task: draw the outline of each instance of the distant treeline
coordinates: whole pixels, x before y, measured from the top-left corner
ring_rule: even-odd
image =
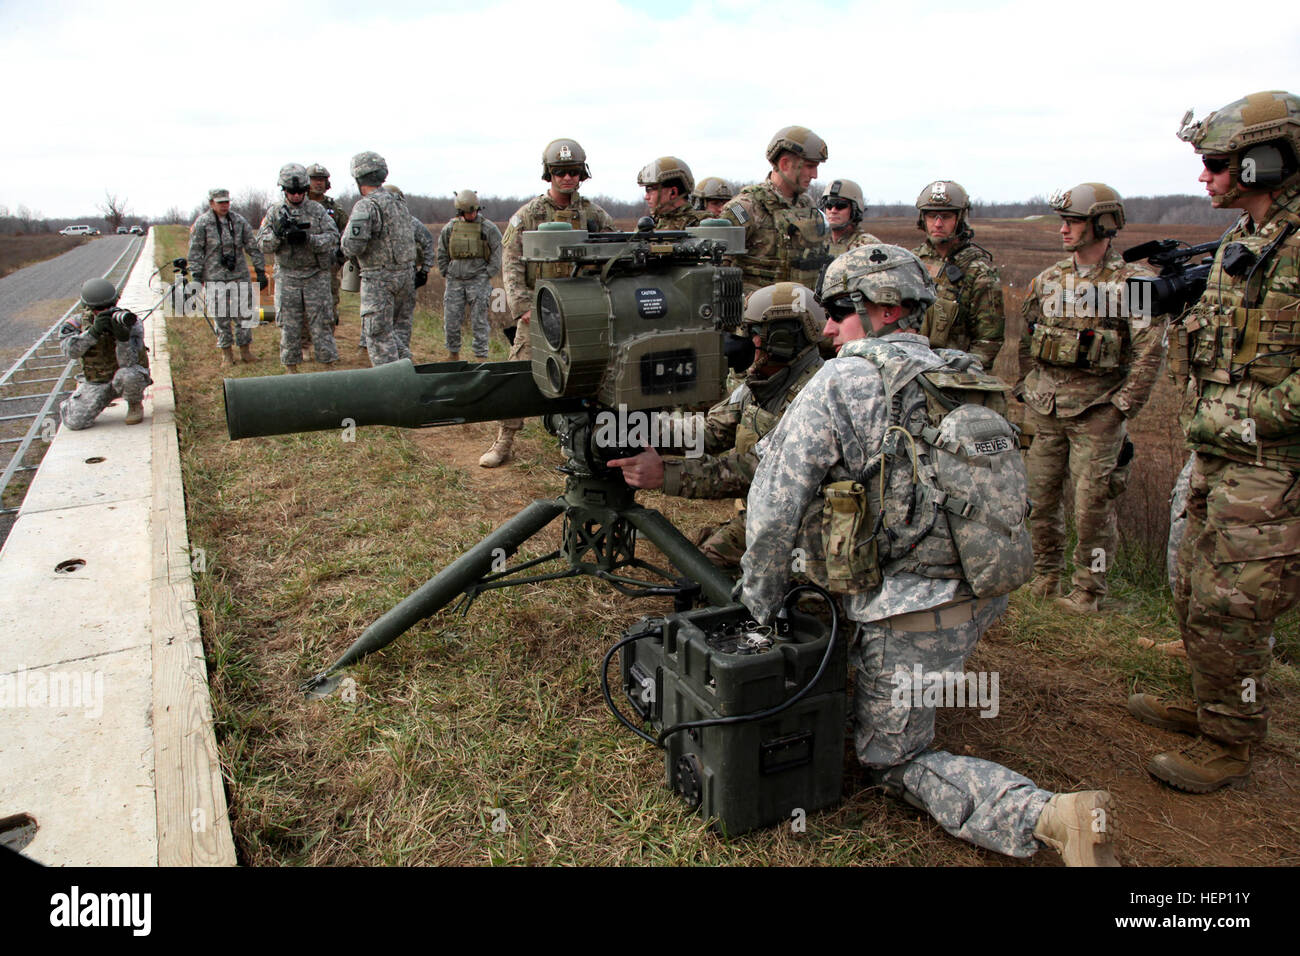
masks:
[[[1127,197],[1123,200],[1128,221],[1160,225],[1221,225],[1226,228],[1239,213],[1229,210],[1215,210],[1203,195],[1165,195],[1150,197]],[[113,232],[101,212],[78,218],[48,219],[22,205],[13,212],[0,204],[0,235],[18,235],[56,232],[68,225],[84,223],[108,233]],[[1051,215],[1052,211],[1044,196],[1036,196],[1026,201],[1011,203],[974,202],[973,218],[1021,218],[1034,215]],[[412,213],[424,223],[446,222],[455,215],[453,197],[435,197],[406,193],[406,201]],[[235,197],[231,207],[255,225],[260,223],[273,198],[267,191],[249,189]],[[504,197],[479,195],[486,217],[503,223],[532,196],[512,196]],[[644,203],[595,194],[591,197],[616,219],[631,219],[646,214]],[[917,213],[912,203],[875,203],[868,199],[867,218],[910,217]],[[186,211],[175,205],[153,223],[190,225],[208,206],[204,203]],[[336,197],[337,202],[348,212],[359,197],[354,191]],[[123,220],[124,225],[149,225],[152,220],[128,214]],[[824,184],[814,183],[811,192],[815,200],[819,196]]]

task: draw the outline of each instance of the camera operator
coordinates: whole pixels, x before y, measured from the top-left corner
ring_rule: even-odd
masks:
[[[209,211],[202,214],[191,227],[188,257],[194,281],[204,283],[209,315],[217,324],[217,345],[223,352],[222,366],[235,365],[232,346],[239,344],[241,360],[249,364],[257,359],[251,352],[252,331],[243,325],[243,304],[254,301],[248,289],[248,274],[243,258],[245,252],[251,258],[260,290],[265,290],[269,284],[262,252],[256,243],[254,231],[246,218],[230,209],[230,195],[227,189],[209,189]]]
[[[1300,97],[1279,90],[1246,95],[1193,124],[1190,110],[1177,134],[1200,154],[1204,167],[1199,177],[1215,207],[1244,212],[1220,243],[1202,297],[1170,330],[1170,369],[1185,394],[1181,418],[1194,459],[1186,510],[1187,524],[1177,561],[1175,607],[1191,671],[1194,700],[1162,700],[1144,693],[1129,698],[1129,711],[1143,722],[1195,736],[1187,748],[1158,754],[1147,765],[1151,775],[1179,790],[1202,794],[1247,781],[1252,765],[1251,746],[1266,739],[1269,714],[1264,678],[1271,660],[1269,641],[1275,619],[1300,602],[1300,330],[1300,161]]]
[[[325,365],[335,364],[339,358],[333,335],[334,313],[329,278],[339,244],[339,235],[333,220],[322,205],[308,198],[308,175],[305,166],[291,162],[280,169],[278,180],[284,198],[270,207],[256,236],[264,253],[276,254],[275,319],[281,330],[280,360],[289,372],[295,372],[302,361],[302,330],[305,323],[309,326],[316,361]]]

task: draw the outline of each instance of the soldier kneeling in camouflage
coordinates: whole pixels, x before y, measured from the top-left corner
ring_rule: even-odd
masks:
[[[760,461],[749,496],[742,601],[760,623],[769,623],[783,602],[801,529],[817,528],[818,548],[804,532],[804,546],[826,556],[825,578],[858,628],[849,653],[856,670],[855,739],[858,758],[884,790],[931,814],[951,835],[1014,857],[1030,857],[1044,844],[1057,850],[1067,865],[1114,865],[1110,795],[1104,790],[1055,795],[996,762],[929,749],[936,728],[933,696],[912,681],[925,675],[960,672],[982,633],[1007,609],[1007,593],[1029,576],[1032,563],[1023,519],[1027,510],[1026,477],[1012,427],[992,407],[972,402],[979,390],[1001,396],[1000,382],[969,369],[969,357],[953,351],[934,353],[916,329],[936,294],[932,279],[916,257],[895,245],[864,245],[839,257],[828,267],[819,293],[838,352],[812,379],[758,448]],[[966,488],[960,508],[951,502],[954,485]],[[965,401],[943,404],[953,388]]]
[[[116,307],[118,293],[111,282],[100,278],[88,280],[81,289],[81,302],[87,308],[84,316],[73,316],[60,327],[60,348],[69,360],[80,359],[82,367],[81,382],[74,394],[60,404],[63,423],[70,429],[78,430],[90,427],[98,416],[118,394],[127,400],[126,424],[137,424],[143,420],[143,397],[145,388],[152,382],[149,373],[142,325],[133,313]]]
[[[608,465],[622,469],[628,485],[635,488],[662,488],[666,494],[692,498],[720,498],[742,496],[747,492],[758,462],[753,447],[770,430],[823,363],[818,350],[825,318],[810,289],[788,281],[760,289],[748,296],[742,328],[752,338],[757,355],[743,383],[726,399],[708,411],[704,428],[704,456],[696,458],[663,458],[652,447],[632,458],[611,460]],[[699,548],[714,565],[727,569],[737,568],[745,547],[745,516],[743,512],[707,535]]]

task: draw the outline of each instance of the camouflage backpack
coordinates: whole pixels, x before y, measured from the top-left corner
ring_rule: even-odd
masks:
[[[1026,521],[1029,512],[1028,481],[1016,428],[1004,418],[1006,384],[981,370],[970,355],[954,350],[920,351],[881,339],[862,339],[839,352],[868,359],[881,370],[890,422],[881,450],[869,465],[864,487],[879,509],[876,477],[894,501],[876,514],[897,514],[900,503],[906,520],[891,523],[878,516],[872,529],[881,565],[889,571],[910,571],[936,577],[954,577],[953,551],[962,576],[978,598],[1005,595],[1026,582],[1032,574],[1032,548]]]

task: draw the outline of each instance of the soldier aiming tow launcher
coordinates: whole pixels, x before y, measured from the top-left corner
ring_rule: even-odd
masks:
[[[743,252],[743,230],[716,220],[680,231],[654,232],[645,218],[636,232],[591,234],[557,221],[523,234],[524,254],[529,261],[571,263],[581,275],[539,281],[534,293],[530,362],[412,364],[406,359],[370,369],[225,380],[227,423],[231,439],[340,428],[344,423],[422,427],[541,415],[565,453],[566,490],[560,498],[534,501],[376,621],[335,662],[301,686],[311,696],[325,696],[339,683],[338,671],[390,643],[415,624],[460,598],[462,612],[484,591],[587,574],[601,579],[629,597],[672,596],[678,613],[642,620],[607,656],[601,682],[606,702],[625,725],[666,750],[669,779],[691,804],[732,834],[790,817],[793,807],[811,811],[839,800],[845,672],[843,650],[822,622],[793,608],[775,629],[758,629],[731,596],[734,581],[713,566],[661,513],[638,505],[620,470],[604,464],[627,453],[602,440],[598,420],[603,413],[633,414],[720,400],[728,364],[743,369],[754,357],[735,334],[743,315],[741,269],[721,265],[722,257]],[[561,549],[500,571],[501,561],[561,514],[564,520]],[[614,652],[629,645],[623,656],[623,688],[640,717],[660,732],[657,739],[632,726],[609,697],[607,671]],[[638,533],[647,536],[675,565],[677,576],[634,556]],[[555,561],[562,567],[544,573],[539,566]]]

